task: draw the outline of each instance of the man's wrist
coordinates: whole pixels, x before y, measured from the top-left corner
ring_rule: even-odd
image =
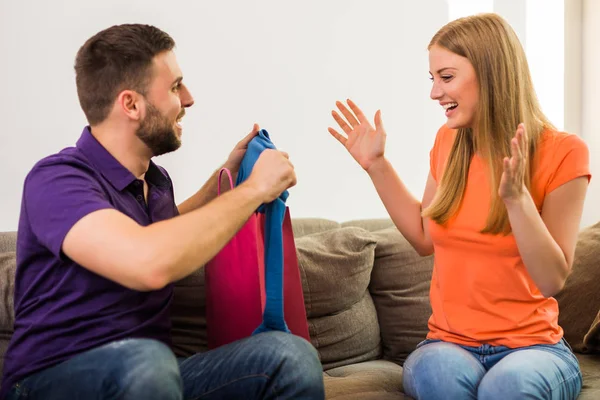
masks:
[[[256,201],[258,205],[257,207],[264,202],[264,200],[267,196],[267,192],[263,186],[264,185],[254,184],[252,180],[247,180],[235,189],[243,193],[245,198],[253,202]]]

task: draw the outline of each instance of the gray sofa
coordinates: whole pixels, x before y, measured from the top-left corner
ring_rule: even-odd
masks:
[[[295,219],[293,223],[311,339],[320,354],[328,399],[367,399],[380,400],[409,398],[402,393],[402,365],[407,356],[426,335],[429,315],[428,291],[432,268],[432,257],[419,257],[388,219],[360,220],[341,224],[326,219]],[[584,374],[584,386],[580,399],[600,399],[600,318],[596,318],[600,309],[600,223],[581,231],[579,238],[574,269],[564,289],[557,297],[561,309],[560,320],[567,340],[575,349]],[[173,308],[173,350],[180,357],[206,350],[206,327],[203,271],[199,271],[176,284]],[[15,264],[15,232],[0,233],[0,371],[6,346],[11,334],[13,319],[12,295]]]

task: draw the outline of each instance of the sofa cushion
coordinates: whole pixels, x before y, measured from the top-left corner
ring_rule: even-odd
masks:
[[[600,309],[600,291],[596,285],[590,282],[600,282],[600,222],[583,230],[579,233],[572,271],[566,282],[565,286],[561,292],[555,296],[559,304],[559,323],[564,330],[566,339],[576,352],[580,352],[583,348],[583,340],[597,314]]]
[[[402,368],[392,362],[381,360],[375,360],[336,368],[325,371],[324,376],[325,390],[327,399],[337,399],[341,400],[354,399],[368,400],[401,399],[407,398],[402,392]]]
[[[352,220],[341,223],[341,227],[346,227],[350,226],[359,227],[367,230],[371,232],[382,230],[388,228],[394,227],[393,221],[389,218],[380,218],[378,219],[362,219]]]
[[[582,372],[583,384],[581,393],[577,399],[580,400],[595,400],[600,399],[600,355],[596,354],[576,354]]]
[[[427,323],[431,313],[429,298],[429,290],[433,264],[433,256],[421,257],[395,227],[373,232],[377,242],[377,246],[375,250],[375,260],[369,288],[376,307],[381,331],[384,358],[402,365],[407,357],[415,348],[418,343],[426,338],[428,331]]]
[[[4,356],[11,336],[13,331],[14,317],[14,279],[16,267],[16,253],[12,251],[0,253],[0,342],[0,376],[3,369]]]
[[[342,226],[339,223],[328,219],[320,218],[294,218],[292,221],[292,227],[295,238],[336,229],[338,229]]]
[[[361,228],[346,227],[296,238],[296,244],[309,326],[309,333],[313,344],[317,349],[325,369],[378,358],[381,353],[380,334],[377,316],[368,288],[374,257],[375,241],[369,232]]]
[[[17,232],[0,232],[0,253],[12,252],[16,251],[16,246]]]
[[[584,337],[583,344],[581,349],[582,353],[600,353],[600,311],[599,311],[589,330]]]

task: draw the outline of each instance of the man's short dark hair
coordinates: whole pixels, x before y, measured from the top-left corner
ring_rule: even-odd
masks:
[[[75,62],[76,84],[80,104],[91,126],[100,123],[106,119],[119,92],[126,89],[134,90],[144,95],[152,76],[152,62],[154,57],[161,52],[172,50],[175,46],[175,42],[168,34],[153,26],[138,24],[126,24],[113,26],[98,33],[86,41],[84,45],[78,51]]]

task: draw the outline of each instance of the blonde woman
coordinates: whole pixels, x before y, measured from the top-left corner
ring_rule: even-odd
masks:
[[[578,362],[563,338],[563,330],[558,324],[558,304],[553,297],[561,290],[571,269],[584,200],[590,177],[588,148],[577,136],[557,131],[543,114],[536,98],[523,48],[511,27],[497,14],[482,14],[453,21],[439,30],[428,45],[432,85],[431,98],[442,106],[448,121],[438,132],[430,156],[430,172],[422,200],[418,200],[410,194],[384,155],[386,133],[379,110],[375,115],[374,128],[353,101],[337,104],[339,112],[331,112],[344,134],[329,127],[330,133],[341,143],[368,174],[394,223],[420,255],[436,254],[430,292],[432,312],[427,339],[411,354],[404,365],[404,391],[415,399],[513,399],[518,398],[575,399],[580,391],[582,383]]]

